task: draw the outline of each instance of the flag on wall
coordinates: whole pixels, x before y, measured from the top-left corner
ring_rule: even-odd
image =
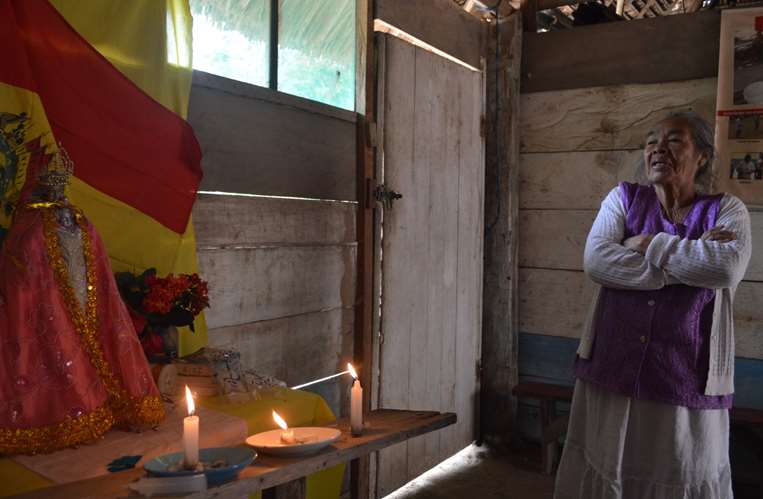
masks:
[[[187,0],[93,0],[86,2],[55,0],[53,5],[46,0],[0,0],[0,45],[4,48],[0,67],[0,201],[0,232],[9,226],[13,204],[28,179],[26,173],[44,146],[51,153],[57,141],[62,141],[77,167],[68,194],[73,203],[82,208],[101,234],[111,258],[114,271],[139,271],[155,266],[160,274],[196,272],[197,267],[191,211],[201,178],[200,149],[190,126],[184,121],[190,89],[191,21]],[[201,315],[194,332],[181,331],[180,354],[188,354],[206,344],[206,329]]]

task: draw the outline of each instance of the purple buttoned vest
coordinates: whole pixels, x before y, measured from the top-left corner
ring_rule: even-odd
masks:
[[[714,290],[684,285],[670,285],[658,290],[624,290],[602,287],[593,322],[595,336],[590,360],[578,358],[575,367],[577,377],[605,389],[625,396],[682,406],[693,409],[718,409],[731,407],[733,396],[705,396],[704,392],[708,374],[711,329],[715,294]],[[624,182],[619,185],[621,199],[626,211],[625,238],[640,234],[656,234],[662,232],[679,236],[683,239],[699,239],[705,231],[715,226],[723,195],[699,195],[682,223],[674,224],[664,215],[654,187]]]

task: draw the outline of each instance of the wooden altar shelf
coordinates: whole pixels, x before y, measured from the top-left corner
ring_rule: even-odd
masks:
[[[210,498],[220,499],[245,497],[247,493],[263,490],[263,498],[283,497],[287,493],[293,498],[295,490],[305,490],[300,484],[306,476],[341,463],[357,459],[395,444],[454,424],[457,419],[456,414],[424,411],[411,411],[382,409],[370,412],[366,418],[367,426],[363,435],[358,437],[351,437],[348,418],[344,418],[330,426],[339,428],[342,432],[340,440],[320,453],[300,458],[276,458],[260,454],[253,464],[240,473],[238,480],[185,497],[197,499]],[[43,489],[14,497],[22,498],[70,499],[76,497],[86,497],[90,499],[124,497],[142,497],[128,490],[127,484],[144,475],[142,468],[107,475],[96,478]]]

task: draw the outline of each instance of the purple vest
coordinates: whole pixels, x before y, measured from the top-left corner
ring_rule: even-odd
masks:
[[[625,396],[699,409],[731,408],[732,396],[705,396],[704,392],[708,374],[710,339],[715,294],[714,290],[683,285],[671,285],[655,291],[625,290],[602,287],[594,319],[595,336],[590,360],[578,358],[576,362],[576,377]],[[704,232],[715,225],[722,195],[705,196],[699,195],[682,223],[674,224],[664,216],[659,200],[653,187],[623,182],[620,186],[620,194],[626,213],[625,238],[640,234],[668,233],[686,239],[699,239]]]

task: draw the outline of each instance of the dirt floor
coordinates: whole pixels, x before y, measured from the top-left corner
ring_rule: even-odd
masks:
[[[553,494],[553,478],[518,466],[504,457],[492,455],[486,448],[472,445],[386,497],[388,499],[551,499]]]

